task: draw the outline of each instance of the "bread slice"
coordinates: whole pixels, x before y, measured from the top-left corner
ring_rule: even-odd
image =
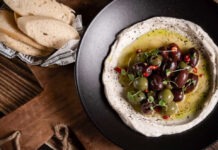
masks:
[[[22,16],[18,15],[15,11],[14,13],[14,19],[16,23],[17,21],[17,19]]]
[[[41,16],[45,16],[54,18],[62,21],[68,24],[72,23],[72,22],[75,17],[74,13],[73,15],[74,10],[73,10],[67,6],[64,5],[60,3],[56,2],[56,0],[4,0],[5,3],[13,10],[17,13],[22,16],[36,15]]]
[[[0,32],[6,33],[8,35],[13,38],[29,45],[35,48],[43,50],[48,48],[46,48],[46,47],[39,44],[30,38],[28,37],[19,30],[14,19],[14,13],[6,10],[0,10]]]
[[[79,35],[77,31],[71,26],[58,20],[49,17],[35,16],[24,16],[26,17],[21,17],[17,19],[17,24],[19,29],[25,33],[27,35],[33,39],[37,42],[44,46],[58,49],[60,48],[70,40],[73,39],[79,39]]]
[[[50,54],[51,54],[52,51],[42,50],[40,50],[26,44],[12,38],[6,34],[4,33],[0,33],[0,42],[1,42],[7,46],[8,47],[14,50],[22,53],[27,55],[36,56],[46,56]]]

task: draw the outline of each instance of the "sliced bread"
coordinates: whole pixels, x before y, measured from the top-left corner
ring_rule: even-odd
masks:
[[[44,50],[40,50],[28,45],[24,43],[14,39],[7,35],[8,34],[2,33],[0,31],[0,42],[1,42],[7,46],[8,47],[14,50],[22,53],[28,55],[40,57],[38,56],[46,56],[52,53],[51,52],[51,51]]]
[[[14,19],[16,23],[17,21],[17,19],[22,16],[18,15],[15,11],[14,13]]]
[[[72,23],[72,22],[75,17],[74,13],[73,15],[74,10],[73,10],[67,6],[64,5],[60,3],[56,2],[56,0],[4,0],[5,3],[13,10],[17,13],[22,16],[36,15],[41,16],[45,16],[54,18],[62,21],[68,24]]]
[[[79,35],[75,28],[63,22],[49,17],[35,16],[24,16],[26,17],[21,17],[17,19],[17,24],[19,29],[27,35],[33,39],[37,42],[44,46],[58,49],[60,48],[70,40],[73,39],[79,39]]]
[[[29,45],[38,49],[45,50],[43,49],[47,49],[46,47],[39,44],[21,32],[18,28],[14,19],[14,13],[6,10],[0,10],[0,32],[6,33],[8,35],[13,38]]]

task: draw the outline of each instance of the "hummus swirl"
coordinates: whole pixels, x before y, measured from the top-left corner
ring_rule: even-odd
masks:
[[[212,111],[215,107],[217,103],[218,99],[217,76],[217,64],[218,48],[213,41],[203,29],[199,26],[187,20],[165,17],[155,17],[136,24],[126,29],[119,34],[116,40],[111,49],[110,53],[106,59],[103,72],[103,82],[105,89],[105,94],[107,98],[109,103],[118,114],[125,124],[144,135],[153,137],[157,137],[163,135],[173,134],[182,132],[187,130],[193,127],[199,123],[207,117]],[[116,71],[115,73],[114,69],[119,63],[119,59],[125,48],[136,40],[143,35],[151,31],[159,29],[163,29],[175,32],[186,38],[198,48],[202,53],[208,57],[209,62],[211,70],[211,83],[210,91],[206,98],[203,108],[198,115],[188,119],[184,120],[166,120],[156,117],[150,117],[142,114],[134,109],[125,99],[122,94],[123,88],[118,81]]]

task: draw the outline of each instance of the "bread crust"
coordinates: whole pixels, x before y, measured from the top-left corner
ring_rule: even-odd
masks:
[[[21,32],[18,28],[14,19],[14,13],[6,10],[0,10],[0,32],[2,32],[6,34],[15,39],[27,44],[35,48],[42,50],[49,49],[47,48],[46,47],[39,44],[32,39]]]
[[[71,24],[73,21],[75,17],[75,16],[73,12],[75,11],[69,7],[57,2],[56,0],[4,0],[5,3],[14,11],[18,14],[22,16],[25,16],[34,15],[51,17],[62,21],[68,24]]]
[[[24,43],[12,38],[6,34],[0,32],[0,42],[1,42],[7,46],[8,47],[14,50],[23,54],[26,54],[27,55],[39,57],[46,56],[50,55],[52,52],[53,51],[41,50],[40,50]]]
[[[44,46],[58,49],[65,45],[69,40],[74,39],[78,39],[80,38],[78,33],[75,28],[58,20],[49,17],[35,16],[24,16],[26,17],[21,17],[17,19],[17,24],[19,29],[27,35],[39,43]]]

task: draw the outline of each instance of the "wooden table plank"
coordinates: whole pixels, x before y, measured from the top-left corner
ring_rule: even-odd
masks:
[[[13,59],[11,60],[1,55],[0,56],[0,91],[1,89],[0,96],[0,111],[5,114],[7,114],[11,112],[20,106],[24,104],[29,100],[36,96],[43,90],[32,73],[25,63],[22,62],[18,59]]]
[[[18,130],[22,132],[21,143],[23,149],[27,149],[29,150],[34,149],[42,145],[46,141],[50,139],[53,135],[53,131],[52,127],[57,124],[62,123],[70,124],[74,124],[76,120],[75,119],[83,109],[80,107],[76,107],[81,104],[79,100],[76,96],[76,91],[73,78],[74,75],[72,66],[67,66],[69,67],[64,67],[52,69],[48,69],[37,67],[35,67],[36,72],[38,72],[38,76],[41,80],[44,87],[44,91],[37,97],[36,97],[26,104],[1,119],[0,120],[0,137],[4,137],[13,132],[14,131]]]

